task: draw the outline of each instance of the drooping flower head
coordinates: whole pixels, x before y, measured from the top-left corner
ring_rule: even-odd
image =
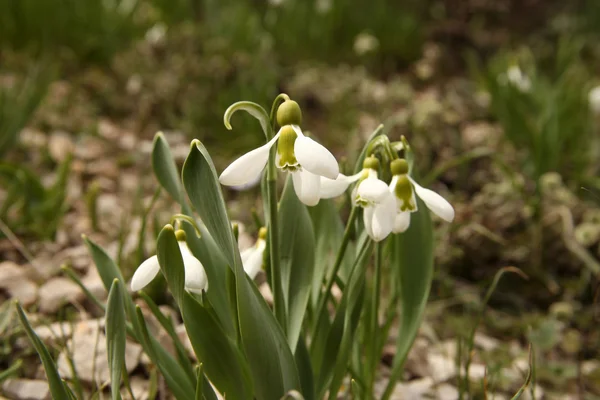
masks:
[[[368,235],[374,240],[378,242],[386,238],[391,232],[393,228],[393,222],[396,206],[395,198],[391,194],[386,183],[378,178],[379,159],[371,156],[366,158],[363,164],[363,174],[359,183],[353,195],[355,203],[359,206],[363,208],[363,221]]]
[[[254,279],[261,269],[263,264],[264,252],[266,248],[266,238],[267,232],[266,228],[262,227],[259,231],[258,236],[256,243],[252,246],[242,251],[240,255],[242,260],[244,269],[248,276],[252,279]]]
[[[452,222],[455,214],[453,208],[448,201],[434,191],[422,187],[408,175],[409,170],[407,161],[403,159],[396,159],[390,163],[390,168],[392,175],[392,179],[389,186],[389,190],[394,196],[396,204],[396,214],[394,218],[393,233],[400,233],[406,231],[410,224],[410,214],[418,210],[415,194],[419,197],[432,212],[448,222]]]
[[[276,160],[277,169],[291,173],[295,191],[300,200],[306,205],[313,206],[318,203],[321,181],[321,177],[336,179],[339,174],[339,167],[335,158],[326,148],[303,134],[299,125],[302,119],[300,108],[297,103],[291,100],[286,100],[279,107],[277,111],[277,120],[282,129],[268,142],[264,145],[245,154],[236,160],[225,169],[219,178],[221,184],[228,186],[241,186],[258,179],[268,160],[271,147],[277,143]]]
[[[184,288],[190,292],[199,294],[208,289],[208,283],[205,271],[201,263],[191,252],[187,244],[184,230],[177,230],[176,236],[183,261],[185,273],[185,281]],[[136,270],[131,281],[131,290],[136,291],[141,290],[149,284],[157,275],[160,271],[160,267],[157,256],[154,255],[143,262]]]

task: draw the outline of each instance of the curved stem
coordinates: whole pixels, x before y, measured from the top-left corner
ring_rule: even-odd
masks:
[[[353,225],[358,213],[358,206],[353,206],[343,235],[342,242],[338,251],[334,265],[327,281],[326,288],[319,301],[315,321],[319,321],[322,314],[326,311],[327,302],[331,293],[331,290],[335,281],[345,254],[347,247],[349,243]],[[318,325],[319,324],[315,323],[311,338],[315,337],[315,330]]]

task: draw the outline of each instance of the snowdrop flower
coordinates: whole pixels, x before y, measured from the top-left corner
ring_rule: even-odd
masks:
[[[600,114],[600,86],[597,86],[590,90],[590,91],[588,95],[588,100],[590,108],[593,113],[597,115]]]
[[[248,276],[253,280],[262,268],[264,253],[266,246],[266,237],[267,231],[264,227],[259,230],[258,237],[255,245],[241,252],[241,258],[243,263],[243,267]]]
[[[276,164],[277,168],[292,174],[292,179],[295,191],[300,200],[306,205],[313,206],[317,204],[319,200],[321,177],[325,177],[333,180],[339,175],[339,167],[335,158],[326,148],[303,134],[299,126],[301,119],[301,112],[297,103],[288,99],[279,108],[277,112],[277,120],[282,129],[266,144],[245,154],[236,160],[223,171],[219,178],[221,184],[228,186],[242,186],[257,179],[267,164],[271,147],[277,143]]]
[[[396,212],[393,224],[393,233],[400,233],[406,231],[410,224],[410,214],[417,211],[417,204],[415,194],[419,197],[432,212],[448,222],[452,222],[455,215],[454,209],[447,200],[432,190],[424,188],[415,182],[408,174],[408,163],[403,159],[398,159],[391,162],[390,167],[393,176],[389,186],[389,191],[392,193],[396,203]]]
[[[320,188],[319,197],[322,199],[328,199],[340,196],[348,189],[349,185],[357,181],[364,176],[368,176],[368,171],[363,170],[358,173],[354,175],[350,176],[345,175],[340,173],[336,179],[330,179],[326,177],[320,177]]]
[[[384,182],[378,179],[377,170],[379,163],[378,159],[374,157],[366,157],[363,170],[367,175],[359,184],[356,189],[354,197],[357,205],[363,208],[363,222],[368,235],[375,241],[378,242],[384,239],[392,232],[394,219],[396,212],[396,202],[395,198],[389,190],[388,185]]]
[[[176,233],[177,240],[182,257],[185,271],[185,289],[191,292],[199,294],[208,288],[208,284],[206,274],[201,263],[191,252],[185,240],[185,232],[179,229]],[[136,270],[131,281],[131,289],[134,291],[139,291],[148,285],[156,276],[159,272],[160,268],[157,256],[154,255],[143,262]]]
[[[522,92],[529,92],[531,89],[531,81],[527,75],[523,73],[518,65],[513,65],[508,68],[505,74],[502,74],[498,79],[500,83],[504,84],[509,83],[514,86]]]

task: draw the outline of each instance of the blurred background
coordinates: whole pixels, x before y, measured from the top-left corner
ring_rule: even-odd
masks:
[[[495,273],[504,266],[518,266],[530,279],[505,275],[491,299],[480,329],[484,338],[477,357],[491,376],[512,364],[533,343],[536,349],[538,394],[542,398],[600,398],[600,312],[598,308],[600,263],[600,27],[600,0],[226,0],[0,0],[0,301],[5,312],[13,296],[48,323],[91,312],[78,288],[60,274],[60,266],[67,263],[91,286],[98,282],[79,236],[84,232],[107,247],[128,273],[153,251],[155,233],[176,210],[165,194],[157,193],[149,158],[154,132],[163,130],[179,162],[185,158],[191,138],[203,140],[221,171],[233,158],[261,144],[265,140],[255,119],[235,114],[232,132],[224,129],[223,111],[236,100],[252,100],[268,108],[277,93],[286,92],[302,106],[305,128],[331,149],[348,171],[368,135],[382,122],[393,141],[405,135],[416,151],[416,167],[422,183],[443,194],[457,208],[456,222],[437,226],[437,268],[424,335],[440,343],[456,343],[473,323]],[[228,193],[232,215],[247,225],[246,236],[255,234],[250,209],[262,210],[255,191]],[[15,335],[0,335],[0,370],[31,354],[15,345]],[[520,386],[522,375],[493,381],[498,392]],[[410,365],[407,379],[434,374]],[[9,322],[0,324],[0,332],[8,332]],[[457,370],[444,379],[453,382]],[[21,376],[35,375],[25,368]]]

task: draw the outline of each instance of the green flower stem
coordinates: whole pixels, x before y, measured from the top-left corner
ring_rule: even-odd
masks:
[[[368,380],[367,382],[366,393],[367,398],[372,398],[373,394],[374,385],[379,359],[378,355],[379,351],[379,347],[378,345],[379,339],[378,335],[379,329],[378,312],[381,287],[382,263],[382,242],[375,243],[375,262],[374,281],[372,293],[370,321],[370,330],[367,334],[370,344],[369,352],[367,355],[367,368],[369,368],[366,375]]]
[[[277,178],[277,172],[275,163],[277,146],[273,146],[270,151],[267,169],[267,200],[269,212],[268,231],[270,259],[270,267],[271,289],[273,293],[273,305],[275,316],[285,333],[287,327],[285,307],[281,277],[280,272],[280,261],[278,237],[277,194],[276,190]],[[268,133],[268,140],[270,140],[275,136],[276,112],[278,107],[288,96],[284,94],[278,95],[273,104],[270,115],[270,129]]]
[[[333,268],[328,278],[325,291],[319,301],[315,318],[315,322],[314,329],[316,329],[321,316],[327,309],[327,302],[331,293],[331,290],[335,281],[347,248],[353,228],[354,223],[358,214],[358,206],[353,206],[343,235],[342,242],[338,251]],[[311,337],[315,337],[316,332],[313,330]]]

